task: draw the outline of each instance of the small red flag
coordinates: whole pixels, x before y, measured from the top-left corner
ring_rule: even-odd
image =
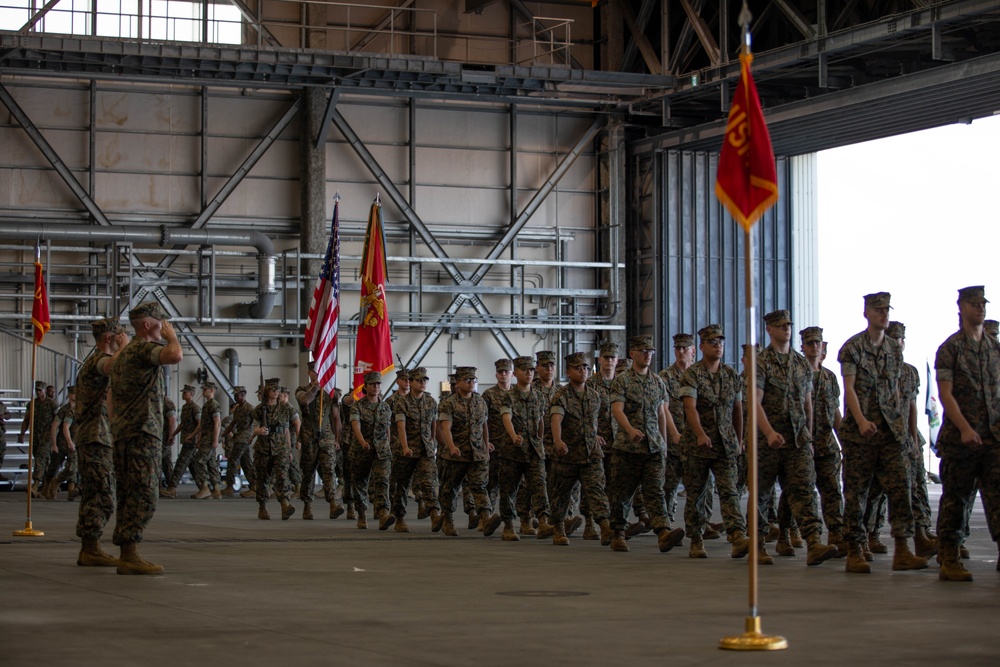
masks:
[[[32,322],[34,330],[34,336],[35,344],[41,344],[45,334],[50,330],[50,317],[48,299],[44,279],[44,271],[41,263],[36,261],[34,265],[35,271],[35,279],[34,298],[32,310]]]
[[[376,371],[383,376],[394,370],[389,322],[389,314],[385,296],[385,284],[387,275],[385,239],[381,216],[381,206],[377,198],[370,210],[362,261],[361,286],[361,310],[356,342],[356,362],[354,368],[353,393],[356,400],[362,396],[365,373]]]
[[[740,54],[741,76],[734,95],[726,129],[726,133],[719,160],[715,191],[717,196],[733,217],[748,232],[765,211],[778,200],[775,161],[770,139],[755,84],[750,71],[752,54]]]

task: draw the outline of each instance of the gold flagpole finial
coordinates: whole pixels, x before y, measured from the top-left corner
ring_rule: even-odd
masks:
[[[751,42],[750,23],[752,19],[752,15],[747,4],[746,0],[744,0],[740,13],[738,17],[738,22],[742,28],[742,39],[741,50],[745,53],[751,52]]]
[[[338,190],[335,192],[334,201],[340,201],[341,199],[341,195],[339,190]]]

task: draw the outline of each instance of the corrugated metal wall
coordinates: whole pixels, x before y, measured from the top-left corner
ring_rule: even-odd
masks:
[[[747,340],[745,306],[744,235],[742,229],[729,217],[713,194],[718,154],[675,151],[665,151],[633,156],[629,171],[631,199],[627,239],[628,334],[652,333],[660,353],[658,368],[672,363],[672,335],[679,332],[695,333],[709,323],[722,323],[727,334],[726,363],[736,364],[741,344]],[[763,336],[762,314],[778,308],[793,307],[793,266],[792,197],[788,196],[791,177],[790,159],[780,157],[777,162],[780,199],[753,228],[754,257],[756,273],[757,340]]]

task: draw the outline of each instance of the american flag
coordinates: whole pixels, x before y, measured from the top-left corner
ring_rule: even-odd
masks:
[[[336,386],[336,366],[340,303],[340,279],[339,196],[335,200],[331,235],[321,272],[317,280],[308,314],[308,319],[304,335],[304,345],[311,350],[319,383],[325,392],[332,395]]]

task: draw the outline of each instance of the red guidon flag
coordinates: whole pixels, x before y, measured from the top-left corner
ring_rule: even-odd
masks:
[[[381,216],[381,206],[377,197],[370,210],[361,268],[361,308],[356,343],[356,362],[354,367],[353,394],[356,400],[362,396],[365,373],[377,371],[383,376],[394,370],[389,322],[389,315],[385,295],[385,284],[387,275],[385,242]]]
[[[36,261],[34,265],[35,273],[35,277],[34,298],[32,310],[32,321],[34,332],[34,338],[35,344],[41,344],[45,334],[50,330],[50,317],[48,299],[44,279],[44,271],[41,263]]]
[[[765,211],[778,200],[775,161],[770,139],[756,88],[750,69],[752,54],[740,54],[741,73],[729,114],[725,137],[719,160],[715,193],[734,219],[748,232]]]

